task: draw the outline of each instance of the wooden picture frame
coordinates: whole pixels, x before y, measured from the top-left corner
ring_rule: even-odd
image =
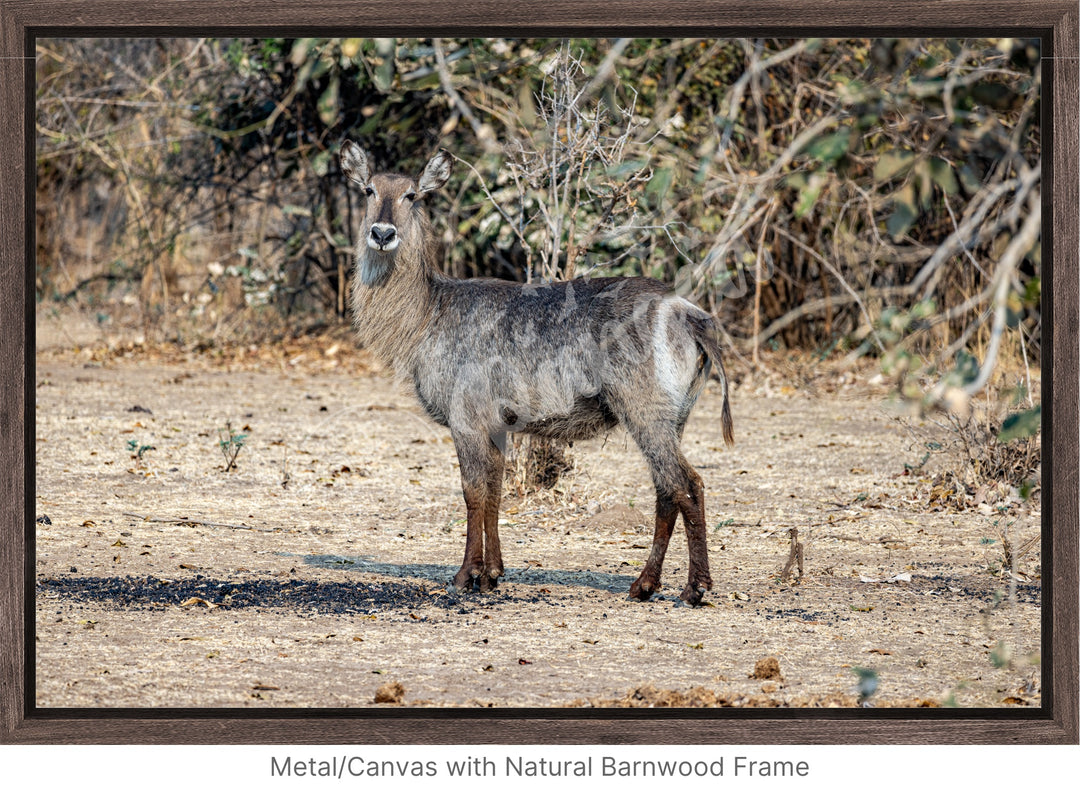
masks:
[[[0,0],[0,140],[6,144],[0,160],[0,521],[0,743],[246,743],[250,744],[447,743],[636,743],[663,744],[860,743],[1078,743],[1078,547],[1080,488],[1078,415],[1080,302],[1078,163],[1080,144],[1078,10],[1075,0],[938,0],[843,3],[793,0],[660,2],[551,0],[502,4],[493,0],[401,0],[391,5],[329,0],[289,5],[258,0],[243,4],[242,20],[235,5],[221,0],[97,0]],[[348,31],[364,35],[648,35],[909,36],[916,34],[1038,36],[1043,40],[1044,221],[1043,370],[1043,707],[1030,709],[840,710],[473,710],[409,708],[375,713],[363,710],[40,710],[34,705],[34,174],[34,120],[35,38],[48,36],[255,35],[342,35]]]

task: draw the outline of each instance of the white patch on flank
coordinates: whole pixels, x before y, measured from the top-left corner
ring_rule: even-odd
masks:
[[[683,301],[677,298],[661,300],[658,308],[654,326],[653,344],[654,356],[654,373],[658,385],[676,404],[682,400],[683,392],[679,366],[672,350],[668,335],[669,319],[672,309],[671,303]]]

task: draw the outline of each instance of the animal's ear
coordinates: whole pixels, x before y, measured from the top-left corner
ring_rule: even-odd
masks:
[[[431,159],[424,169],[418,180],[418,189],[421,194],[427,194],[437,190],[443,186],[449,178],[453,159],[450,153],[444,149],[440,149]]]
[[[357,145],[349,140],[345,140],[342,145],[339,156],[342,170],[349,180],[360,185],[367,185],[371,175],[368,158],[365,152]]]

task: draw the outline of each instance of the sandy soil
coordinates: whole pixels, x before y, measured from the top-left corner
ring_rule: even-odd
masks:
[[[1039,533],[1038,504],[940,503],[928,476],[904,467],[919,460],[919,447],[870,375],[842,377],[825,387],[796,389],[777,376],[745,383],[732,393],[737,447],[721,445],[717,385],[711,383],[685,431],[684,450],[705,480],[714,589],[699,609],[677,602],[687,569],[685,540],[678,529],[664,569],[665,588],[645,604],[627,598],[651,540],[652,487],[640,456],[622,431],[572,448],[576,467],[553,489],[522,497],[510,489],[503,502],[502,535],[507,575],[492,595],[454,594],[447,586],[463,555],[465,510],[448,432],[431,424],[389,379],[346,345],[318,341],[237,353],[163,358],[137,348],[69,348],[39,353],[37,371],[37,515],[37,601],[37,702],[40,707],[351,707],[372,705],[377,695],[409,705],[502,707],[621,704],[878,705],[1030,706],[1039,704],[1040,579],[1037,543],[1019,562],[1015,581],[1001,569],[1003,534],[1016,543]],[[227,471],[219,442],[227,422],[244,438],[235,470]],[[803,571],[790,561],[792,529],[803,548]],[[776,658],[780,674],[759,667],[766,657]]]

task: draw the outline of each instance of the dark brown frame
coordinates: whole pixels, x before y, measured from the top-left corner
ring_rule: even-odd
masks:
[[[0,229],[0,573],[0,743],[408,743],[790,743],[1078,743],[1078,511],[1080,504],[1078,409],[1080,318],[1078,155],[1080,151],[1080,51],[1077,0],[864,0],[854,3],[831,0],[595,0],[518,0],[399,0],[390,4],[353,0],[314,0],[301,4],[249,0],[239,6],[226,0],[0,0]],[[34,39],[45,35],[124,36],[180,35],[195,32],[217,35],[343,35],[347,30],[364,35],[696,35],[721,36],[772,35],[1034,35],[1043,38],[1044,265],[1043,430],[1043,707],[1039,709],[790,711],[582,710],[300,710],[296,711],[198,710],[40,710],[34,707],[34,239]]]

